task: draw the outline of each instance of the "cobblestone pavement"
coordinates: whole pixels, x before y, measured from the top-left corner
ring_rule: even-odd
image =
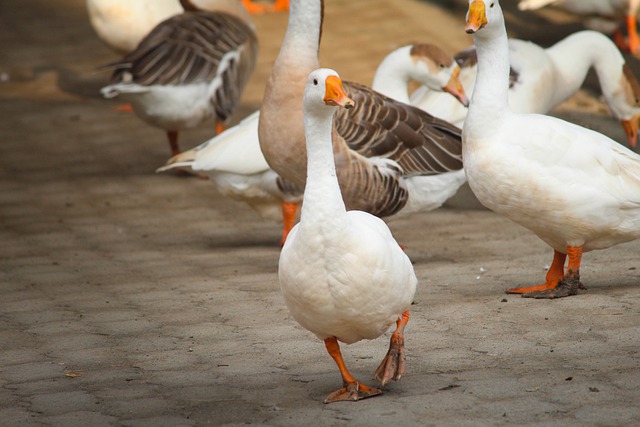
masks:
[[[116,58],[91,32],[82,0],[27,0],[0,2],[0,134],[2,138],[0,204],[0,426],[54,426],[355,425],[460,425],[603,426],[640,425],[640,241],[585,255],[582,277],[589,289],[578,296],[557,301],[532,301],[502,293],[509,286],[533,284],[542,279],[552,254],[548,248],[527,231],[487,211],[446,208],[390,223],[414,263],[420,283],[407,332],[408,370],[400,382],[388,385],[383,396],[355,403],[322,404],[322,398],[339,384],[339,374],[321,342],[290,319],[279,292],[276,277],[279,225],[263,220],[245,205],[222,198],[207,181],[153,173],[169,157],[164,135],[97,96],[107,76],[94,68]],[[329,0],[321,57],[324,65],[336,68],[344,78],[370,83],[377,62],[391,49],[414,40],[433,41],[454,52],[472,42],[463,30],[464,2],[401,0]],[[286,14],[255,17],[262,45],[260,62],[235,120],[259,107],[263,86],[286,26]],[[510,5],[508,17],[512,34],[548,44],[580,27],[568,17],[550,12],[533,15],[517,14]],[[595,95],[597,85],[591,77],[586,89],[555,112],[624,140],[624,134]],[[368,381],[387,349],[386,337],[342,348],[348,365],[358,377]],[[209,137],[209,128],[184,133],[184,146],[193,146]]]

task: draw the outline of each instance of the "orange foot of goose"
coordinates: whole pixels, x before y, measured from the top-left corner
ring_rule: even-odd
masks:
[[[399,380],[405,371],[404,329],[409,319],[409,311],[405,311],[397,322],[397,326],[396,330],[392,335],[390,341],[390,346],[387,354],[379,366],[375,373],[375,378],[384,386],[391,378],[395,381]]]
[[[328,352],[336,363],[342,376],[344,386],[341,388],[331,393],[325,398],[324,403],[331,403],[341,401],[356,401],[382,394],[381,390],[374,387],[370,387],[362,384],[355,379],[348,371],[342,357],[337,339],[332,337],[324,340]]]
[[[576,295],[579,289],[586,289],[580,281],[579,274],[579,270],[583,247],[567,247],[567,255],[554,250],[554,258],[551,266],[547,274],[545,283],[536,286],[508,289],[505,293],[514,294],[520,294],[525,298],[548,299],[558,298]],[[564,272],[564,264],[568,254],[569,260],[568,266],[566,274]]]

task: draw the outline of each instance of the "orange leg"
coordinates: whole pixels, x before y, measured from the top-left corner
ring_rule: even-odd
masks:
[[[617,28],[615,32],[613,33],[612,38],[617,47],[622,51],[626,51],[628,47],[627,39],[620,28]]]
[[[544,291],[555,288],[560,281],[564,276],[564,265],[567,255],[554,250],[554,256],[552,264],[547,273],[545,283],[539,285],[527,287],[515,288],[506,290],[506,293],[513,294],[522,294],[541,291]]]
[[[167,137],[168,137],[172,156],[175,156],[181,153],[180,152],[178,141],[178,133],[177,131],[169,130],[171,131],[167,131]]]
[[[270,10],[275,12],[279,12],[281,11],[285,12],[289,10],[289,0],[276,0],[270,9]]]
[[[281,245],[285,245],[284,244],[289,233],[295,224],[295,216],[297,209],[297,205],[294,203],[283,202],[281,202],[281,206],[283,218],[283,233],[281,239]]]
[[[625,19],[627,20],[628,42],[628,47],[629,51],[633,54],[640,54],[640,39],[638,35],[637,28],[637,23],[635,15],[630,15]]]
[[[216,122],[215,131],[216,129],[216,135],[218,135],[222,133],[226,130],[227,126],[223,123],[219,122]]]
[[[131,104],[127,103],[123,104],[121,104],[114,107],[114,111],[121,112],[126,112],[128,113],[133,112],[133,108]]]
[[[382,361],[375,373],[375,377],[383,386],[391,379],[398,381],[405,372],[405,359],[404,334],[404,329],[409,319],[409,312],[407,309],[398,320],[396,330],[391,336],[389,349],[387,354]]]
[[[547,283],[540,285],[542,287],[520,288],[523,297],[541,299],[551,299],[576,295],[579,289],[586,289],[580,281],[579,272],[583,248],[583,246],[577,247],[567,247],[567,255],[561,254],[557,256],[558,252],[554,252],[554,263],[547,276]],[[557,264],[556,258],[561,258],[561,264],[564,264],[564,260],[568,256],[569,260],[566,272],[554,286],[550,286],[557,276],[559,259]],[[550,276],[552,280],[549,280]]]
[[[359,383],[350,373],[346,367],[340,351],[339,343],[335,337],[331,337],[324,340],[325,345],[328,352],[334,360],[337,365],[342,377],[344,387],[333,392],[326,397],[323,403],[330,403],[340,401],[355,401],[382,394],[382,391],[374,387],[369,387]]]
[[[259,14],[264,13],[268,11],[268,7],[266,6],[256,4],[251,0],[242,0],[242,2],[245,7],[250,14]]]

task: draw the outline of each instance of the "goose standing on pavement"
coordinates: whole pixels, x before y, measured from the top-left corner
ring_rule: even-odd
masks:
[[[285,302],[295,320],[324,341],[327,350],[338,366],[344,386],[326,397],[325,403],[348,400],[358,400],[380,394],[380,389],[363,385],[352,376],[346,367],[340,351],[339,341],[349,344],[365,339],[378,338],[395,322],[397,327],[391,338],[389,350],[376,372],[376,377],[384,386],[390,379],[399,380],[405,369],[404,329],[409,317],[409,308],[414,297],[417,281],[411,262],[382,220],[365,212],[346,209],[336,175],[332,139],[332,117],[337,107],[353,108],[353,101],[344,93],[339,76],[333,70],[321,69],[310,73],[306,87],[303,103],[308,168],[306,185],[300,222],[291,231],[281,252],[279,264],[279,280]]]
[[[509,52],[504,17],[498,0],[469,0],[466,28],[467,33],[473,34],[478,57],[477,80],[463,131],[464,168],[471,188],[481,203],[490,209],[531,230],[554,250],[553,262],[542,285],[514,288],[506,291],[536,298],[554,298],[575,295],[582,286],[579,273],[583,252],[603,248],[640,238],[640,156],[600,133],[546,115],[514,113],[508,103],[509,71]],[[563,267],[568,257],[567,271]]]
[[[172,154],[179,154],[178,131],[198,126],[208,120],[215,119],[217,132],[221,132],[237,106],[244,88],[254,68],[258,51],[258,43],[254,29],[246,10],[239,0],[180,0],[185,12],[165,20],[153,29],[136,48],[121,60],[110,65],[114,70],[110,84],[101,90],[106,98],[120,97],[131,104],[135,113],[147,123],[167,131]]]

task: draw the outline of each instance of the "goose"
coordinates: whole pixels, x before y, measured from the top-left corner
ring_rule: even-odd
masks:
[[[216,186],[220,193],[233,199],[246,202],[264,218],[273,219],[282,214],[283,230],[280,242],[282,246],[296,219],[296,214],[302,199],[302,189],[286,181],[279,179],[277,174],[270,168],[261,151],[258,136],[259,111],[256,111],[231,128],[192,149],[173,156],[156,172],[162,172],[177,168],[187,168],[195,172],[206,174]],[[402,102],[408,102],[408,93],[407,86],[409,79],[414,80],[436,91],[448,91],[462,103],[469,102],[457,77],[459,68],[453,59],[442,50],[433,45],[421,44],[400,47],[387,55],[378,66],[372,86],[388,96]]]
[[[621,49],[626,48],[630,52],[636,54],[640,54],[640,38],[637,31],[637,18],[640,7],[640,0],[521,0],[518,4],[519,10],[531,10],[538,9],[551,4],[561,7],[572,13],[580,15],[596,15],[602,17],[602,19],[593,19],[587,22],[587,26],[609,33],[614,31],[614,38]],[[625,40],[616,22],[612,21],[612,19],[618,20],[624,17],[626,22],[627,32],[627,39]]]
[[[508,93],[509,105],[515,112],[547,114],[578,91],[585,79],[590,68],[594,68],[598,77],[604,98],[613,116],[621,122],[628,138],[628,144],[634,149],[638,136],[638,123],[640,119],[640,85],[619,50],[611,40],[600,33],[586,30],[575,33],[546,49],[531,42],[509,38],[510,73],[510,84]],[[436,116],[461,127],[468,110],[448,97],[422,86],[413,92],[410,102]],[[473,92],[477,70],[477,56],[475,48],[472,46],[454,55],[461,66],[460,79],[465,89],[469,94]]]
[[[432,91],[447,93],[453,96],[462,106],[467,107],[469,102],[463,87],[459,79],[460,68],[454,58],[439,47],[430,43],[416,43],[397,48],[384,57],[376,69],[372,84],[372,89],[388,97],[407,104],[411,103],[408,90],[408,86],[411,81],[415,81]]]
[[[294,319],[324,342],[328,352],[338,366],[344,386],[327,396],[324,403],[349,400],[353,401],[382,394],[380,389],[362,384],[349,373],[341,354],[339,342],[349,344],[365,339],[374,339],[382,335],[396,322],[396,329],[391,338],[389,350],[374,375],[383,386],[390,380],[399,380],[405,370],[404,329],[409,319],[409,311],[416,289],[417,279],[410,260],[395,240],[386,224],[381,219],[366,212],[346,209],[336,175],[336,169],[332,144],[332,116],[337,108],[351,109],[354,102],[345,95],[339,75],[334,70],[320,69],[310,74],[305,88],[303,102],[308,171],[300,222],[291,231],[281,251],[279,262],[278,277],[285,303]]]
[[[121,60],[108,66],[114,69],[110,84],[101,90],[104,97],[111,98],[119,96],[132,105],[133,111],[143,120],[166,131],[173,156],[179,153],[178,131],[195,127],[212,118],[216,119],[216,130],[220,133],[238,104],[241,94],[254,68],[258,50],[258,43],[254,29],[247,12],[238,0],[212,0],[218,10],[212,12],[201,10],[212,3],[205,0],[180,0],[186,12],[174,16],[162,22],[149,33],[136,48]]]
[[[438,208],[465,182],[464,172],[462,168],[460,130],[447,122],[437,119],[417,108],[395,101],[364,86],[353,82],[344,82],[345,91],[357,104],[352,110],[339,109],[334,116],[333,142],[337,165],[336,169],[346,205],[350,209],[364,210],[381,218]],[[266,85],[259,121],[259,142],[267,163],[283,179],[303,188],[306,180],[306,151],[301,104],[304,87],[308,74],[319,67],[318,53],[323,4],[321,0],[291,0],[286,34]]]
[[[187,168],[194,172],[206,174],[222,195],[247,203],[264,218],[283,221],[283,232],[280,242],[282,246],[296,221],[296,212],[302,200],[302,190],[296,187],[287,187],[287,182],[279,182],[277,174],[269,167],[260,149],[258,137],[258,110],[248,116],[236,125],[196,147],[173,156],[156,172],[163,172],[173,169]]]
[[[551,116],[516,113],[508,106],[509,52],[504,17],[498,0],[470,0],[465,31],[472,34],[478,55],[478,72],[474,91],[463,129],[463,145],[464,167],[470,187],[483,205],[532,231],[555,252],[544,283],[538,286],[511,288],[506,292],[534,298],[555,298],[575,295],[582,286],[579,272],[583,253],[640,238],[640,155],[599,133]],[[563,266],[568,257],[566,272]]]

